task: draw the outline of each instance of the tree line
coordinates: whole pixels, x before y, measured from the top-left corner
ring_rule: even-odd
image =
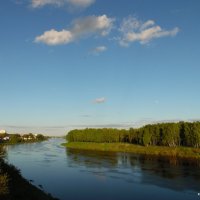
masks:
[[[41,134],[35,134],[35,135],[31,133],[26,134],[22,135],[18,134],[11,134],[3,133],[5,134],[0,134],[0,143],[10,143],[12,144],[19,143],[27,141],[42,141],[46,139],[47,139],[47,137]]]
[[[146,125],[140,128],[130,128],[129,130],[123,129],[105,128],[99,129],[89,128],[78,130],[79,129],[72,130],[67,134],[66,139],[70,142],[85,142],[108,143],[126,143],[142,145],[147,146],[151,145],[166,146],[172,147],[181,146],[185,146],[199,148],[200,146],[200,122],[180,122],[176,123],[164,123],[152,124]]]

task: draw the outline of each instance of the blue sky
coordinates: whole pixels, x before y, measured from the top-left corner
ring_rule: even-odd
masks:
[[[128,127],[156,121],[171,120],[194,120],[200,118],[200,95],[199,91],[200,81],[200,50],[199,43],[200,27],[198,21],[200,17],[200,0],[172,0],[167,1],[153,0],[108,0],[104,1],[100,0],[9,0],[1,2],[0,11],[1,15],[0,20],[1,29],[0,38],[0,72],[1,76],[0,91],[0,127],[14,132],[27,131],[55,134],[64,134],[65,130],[78,127]]]

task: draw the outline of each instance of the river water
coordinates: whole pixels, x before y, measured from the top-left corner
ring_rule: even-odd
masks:
[[[158,199],[167,200],[171,199],[182,200],[191,200],[200,199],[200,166],[195,163],[183,161],[179,162],[162,158],[156,158],[140,156],[124,153],[114,153],[89,151],[71,150],[61,146],[61,143],[66,142],[62,139],[51,139],[45,142],[37,143],[16,145],[7,147],[6,160],[20,169],[23,176],[37,186],[61,200],[131,200]]]

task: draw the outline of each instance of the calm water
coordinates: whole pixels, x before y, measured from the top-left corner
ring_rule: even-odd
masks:
[[[171,161],[164,159],[147,158],[131,154],[99,152],[68,150],[60,145],[65,140],[59,139],[51,139],[51,140],[40,143],[11,146],[7,147],[6,159],[20,169],[23,176],[29,180],[32,180],[35,186],[42,185],[44,190],[63,200],[81,200],[85,199],[90,200],[126,200],[160,199],[165,199],[190,200],[200,199],[198,195],[200,192],[200,166],[193,164],[189,164],[186,162],[177,163],[177,161]]]

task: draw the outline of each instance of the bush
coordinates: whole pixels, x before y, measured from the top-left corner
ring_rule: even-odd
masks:
[[[0,174],[0,196],[3,196],[8,194],[9,192],[8,187],[9,179],[8,181],[8,176],[5,174]]]

